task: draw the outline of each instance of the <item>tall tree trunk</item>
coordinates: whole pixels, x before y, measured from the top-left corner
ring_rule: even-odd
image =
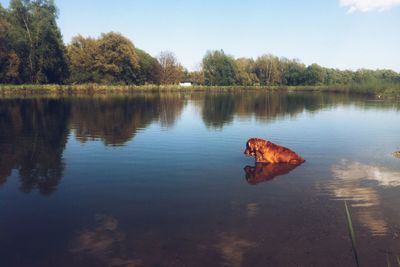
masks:
[[[29,52],[28,61],[29,59],[30,77],[31,83],[35,83],[35,79],[33,63],[32,55],[34,50],[33,38],[32,37],[31,32],[28,25],[26,18],[23,17],[22,19],[24,23],[29,41],[30,48]]]

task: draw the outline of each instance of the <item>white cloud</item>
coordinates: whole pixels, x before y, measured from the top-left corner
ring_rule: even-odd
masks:
[[[340,0],[340,5],[344,7],[348,8],[348,13],[352,13],[357,11],[366,12],[374,10],[382,11],[387,10],[395,6],[400,5],[400,0]]]

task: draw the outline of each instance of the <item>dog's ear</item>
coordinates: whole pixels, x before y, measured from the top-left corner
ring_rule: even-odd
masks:
[[[246,148],[251,148],[251,139],[247,141],[246,144]]]
[[[256,141],[254,142],[252,142],[252,148],[254,151],[254,153],[257,149],[258,151],[258,142]]]
[[[250,139],[248,142],[247,140],[246,147],[247,149],[251,149],[252,147]]]

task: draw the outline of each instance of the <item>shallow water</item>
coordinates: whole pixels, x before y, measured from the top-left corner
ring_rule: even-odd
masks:
[[[57,98],[9,98],[0,100],[0,266],[235,266],[356,266],[347,224],[344,201],[349,205],[356,237],[356,248],[360,266],[386,266],[388,259],[394,267],[400,251],[400,161],[391,154],[400,148],[400,104],[373,100],[365,97],[336,94],[304,93],[272,93],[252,92],[139,94],[135,96]],[[306,159],[306,163],[294,168],[254,165],[254,159],[244,157],[245,142],[251,137],[260,137],[293,149]]]

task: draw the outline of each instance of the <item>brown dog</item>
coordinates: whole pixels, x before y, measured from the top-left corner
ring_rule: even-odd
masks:
[[[305,160],[290,149],[280,146],[268,141],[261,139],[256,138],[252,138],[247,141],[246,145],[246,149],[243,153],[247,156],[256,156],[256,162],[261,163],[286,163],[295,165],[303,163]]]

